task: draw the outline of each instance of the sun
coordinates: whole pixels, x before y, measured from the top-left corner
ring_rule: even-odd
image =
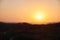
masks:
[[[38,14],[34,17],[38,20],[39,20],[43,18],[43,15],[39,14]]]
[[[38,20],[43,20],[44,18],[44,14],[42,13],[36,13],[34,16],[35,19]]]
[[[36,23],[37,24],[41,24],[45,22],[46,20],[46,14],[41,12],[36,12],[34,13],[33,13],[31,17],[33,19],[31,19],[34,24]]]

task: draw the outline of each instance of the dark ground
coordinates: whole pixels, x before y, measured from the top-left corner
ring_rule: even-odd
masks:
[[[43,25],[45,24],[38,25],[36,24],[32,25],[34,24],[22,23],[6,23],[0,22],[0,40],[60,40],[60,22],[58,23],[54,23]]]

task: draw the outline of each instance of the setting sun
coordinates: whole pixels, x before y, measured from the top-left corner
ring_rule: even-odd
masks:
[[[37,20],[41,20],[43,17],[43,15],[37,14],[36,17]]]
[[[33,22],[38,24],[43,23],[46,19],[46,14],[42,12],[36,12],[31,16],[33,17],[31,17]]]
[[[42,13],[36,13],[34,16],[35,19],[38,20],[43,20],[44,18],[44,14]]]

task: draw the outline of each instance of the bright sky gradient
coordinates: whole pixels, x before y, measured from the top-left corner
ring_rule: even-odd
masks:
[[[59,0],[1,0],[0,3],[0,21],[5,22],[23,22],[34,23],[38,24],[36,23],[45,23],[56,22],[60,22],[60,5],[58,1]],[[33,17],[37,11],[37,14],[39,11],[39,13],[43,12],[43,13],[46,17],[43,19],[39,21],[34,19]]]

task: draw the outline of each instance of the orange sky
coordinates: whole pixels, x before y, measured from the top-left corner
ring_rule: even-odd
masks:
[[[60,11],[59,7],[60,9],[59,5],[60,6],[57,0],[2,0],[0,3],[0,21],[5,22],[23,22],[34,23],[38,24],[36,23],[45,23],[56,22],[60,22]],[[42,13],[41,12],[45,15],[43,16],[47,16],[46,17],[40,20],[39,21],[33,18],[33,17],[37,11],[38,14],[38,12]]]

